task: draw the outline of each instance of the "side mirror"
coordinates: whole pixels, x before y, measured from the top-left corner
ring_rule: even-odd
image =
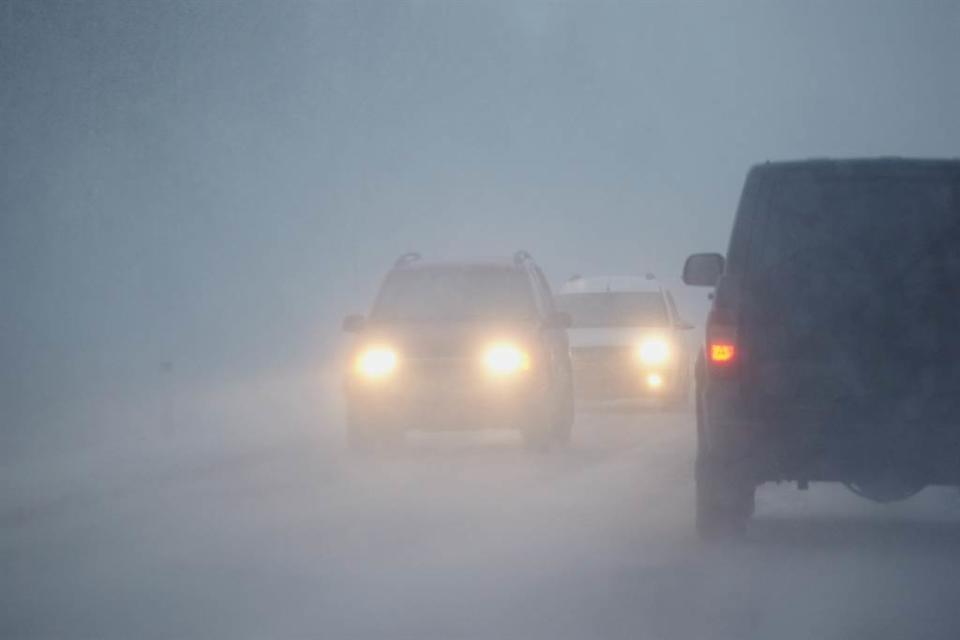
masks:
[[[554,311],[545,319],[544,328],[553,329],[568,329],[572,324],[572,318],[568,313],[561,311]]]
[[[688,257],[684,266],[682,279],[685,284],[696,286],[715,286],[725,268],[725,258],[719,253],[698,253]]]
[[[366,324],[364,316],[360,315],[348,315],[343,319],[342,326],[342,331],[349,333],[358,333],[364,330]]]
[[[679,330],[691,330],[695,328],[694,324],[684,321],[679,321],[675,324],[675,328]]]

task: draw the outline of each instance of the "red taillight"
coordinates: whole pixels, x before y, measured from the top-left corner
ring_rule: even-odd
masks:
[[[729,309],[715,307],[711,312],[708,318],[706,330],[707,346],[707,357],[711,366],[728,370],[737,362],[739,355],[737,346],[738,342],[737,335],[737,323],[733,313]]]
[[[734,344],[726,342],[714,342],[710,344],[709,356],[711,362],[717,364],[726,364],[731,362],[735,359],[736,353],[736,348]]]

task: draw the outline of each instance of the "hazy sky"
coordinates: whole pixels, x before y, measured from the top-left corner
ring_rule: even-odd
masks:
[[[20,403],[42,403],[90,378],[152,371],[164,360],[187,372],[277,366],[324,352],[345,312],[363,311],[381,274],[399,252],[411,249],[442,256],[501,254],[526,247],[557,280],[570,273],[654,271],[675,278],[687,252],[723,248],[747,166],[766,159],[871,155],[958,156],[960,136],[960,4],[953,2],[472,2],[167,2],[6,0],[0,11],[0,282],[4,304],[0,330],[0,385]]]

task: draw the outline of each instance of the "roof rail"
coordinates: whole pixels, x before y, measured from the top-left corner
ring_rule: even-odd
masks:
[[[400,267],[411,263],[417,261],[421,259],[421,254],[417,252],[408,252],[403,254],[395,260],[394,267]]]
[[[530,253],[525,250],[519,250],[514,253],[513,260],[515,265],[519,266],[527,261],[532,260]]]

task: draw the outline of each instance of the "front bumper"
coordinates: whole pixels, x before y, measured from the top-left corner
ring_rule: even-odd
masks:
[[[492,379],[452,367],[443,371],[417,374],[399,373],[394,379],[382,381],[366,381],[349,375],[345,385],[348,414],[351,420],[405,430],[470,430],[492,428],[523,429],[547,414],[549,406],[548,388],[541,376],[527,372],[501,379]]]
[[[674,366],[641,366],[633,362],[624,362],[620,359],[590,360],[574,358],[574,385],[576,396],[580,399],[588,401],[649,400],[669,399],[685,394],[686,380]]]

